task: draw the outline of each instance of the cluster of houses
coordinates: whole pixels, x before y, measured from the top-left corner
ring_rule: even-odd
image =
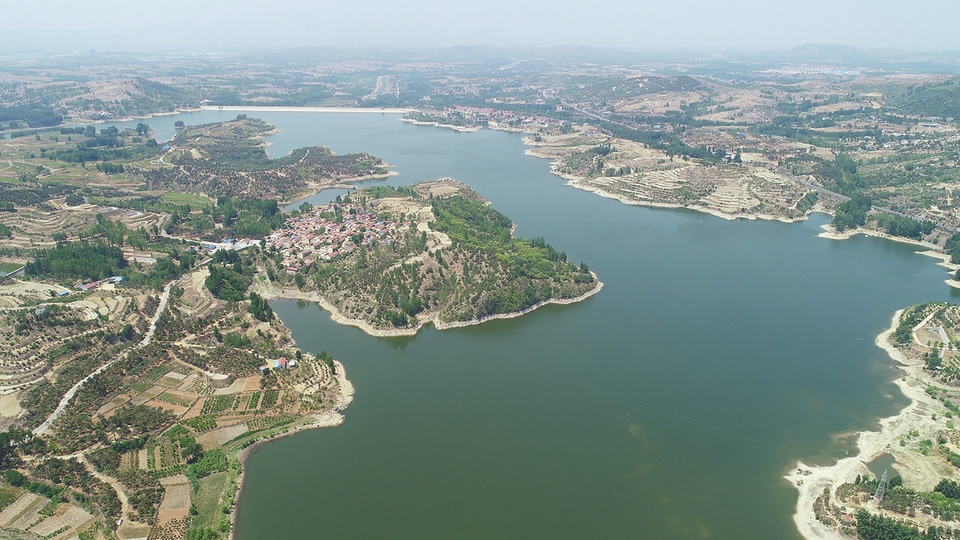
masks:
[[[550,127],[558,125],[563,122],[552,118],[536,115],[523,114],[505,110],[488,107],[464,106],[456,105],[434,112],[429,112],[430,116],[449,120],[455,123],[459,122],[480,126],[488,126],[492,128],[499,128],[523,126],[533,126]]]
[[[361,245],[371,246],[380,244],[393,245],[404,245],[404,234],[410,227],[410,223],[379,219],[375,213],[359,205],[332,203],[317,207],[298,217],[288,219],[283,228],[274,232],[265,238],[267,248],[274,246],[282,253],[284,267],[292,274],[318,260],[325,261],[333,259],[340,255],[351,253]]]
[[[87,291],[95,289],[105,284],[116,284],[121,282],[124,278],[123,276],[113,276],[108,278],[96,281],[89,283],[78,285],[76,289],[83,291]],[[58,296],[66,296],[62,291]]]
[[[285,357],[280,357],[282,358],[271,360],[267,360],[267,364],[260,367],[260,372],[265,373],[271,369],[277,370],[284,369],[293,369],[297,367],[297,362],[294,358],[288,361]]]

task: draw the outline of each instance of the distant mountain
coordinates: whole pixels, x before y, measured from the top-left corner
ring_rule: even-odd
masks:
[[[583,46],[519,47],[498,47],[481,45],[423,49],[370,48],[304,47],[264,53],[249,53],[249,58],[276,64],[314,64],[324,61],[344,61],[357,60],[391,62],[443,62],[471,64],[484,67],[499,67],[536,59],[540,67],[581,62],[604,64],[612,64],[642,61],[673,60],[703,56],[703,53],[684,52],[634,51]],[[517,65],[523,70],[531,67]]]
[[[735,52],[726,54],[728,58],[770,62],[793,63],[827,64],[853,69],[858,68],[953,73],[960,73],[960,52],[955,51],[941,52],[917,52],[891,48],[867,48],[838,44],[811,43],[784,50],[771,50],[759,52]]]
[[[868,59],[892,59],[908,57],[912,54],[907,51],[896,49],[866,49],[858,47],[838,44],[827,44],[813,43],[799,46],[779,53],[780,57],[786,59],[792,58],[813,61],[834,61],[847,62]]]

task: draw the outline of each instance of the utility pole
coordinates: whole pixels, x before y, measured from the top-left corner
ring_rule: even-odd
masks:
[[[873,501],[878,505],[882,503],[884,499],[886,486],[887,482],[887,470],[885,469],[880,480],[878,487],[873,497]]]

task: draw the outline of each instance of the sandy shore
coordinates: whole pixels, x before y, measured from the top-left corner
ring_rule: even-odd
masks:
[[[197,112],[203,109],[199,108],[178,108],[173,111],[167,112],[157,112],[142,116],[130,116],[117,119],[97,120],[84,120],[80,123],[75,125],[100,124],[122,122],[127,122],[135,120],[144,120],[156,117],[172,116],[182,113]],[[64,126],[69,125],[65,123]]]
[[[807,216],[802,218],[794,219],[766,214],[741,213],[731,214],[714,209],[701,206],[658,202],[633,199],[606,191],[599,187],[586,184],[581,178],[552,171],[556,175],[567,180],[566,185],[604,197],[614,199],[628,205],[675,209],[687,209],[707,214],[731,221],[739,219],[780,221],[786,223],[791,223],[806,220]]]
[[[415,109],[387,108],[382,109],[368,108],[328,107],[301,107],[279,106],[274,107],[268,106],[225,106],[221,108],[217,106],[203,106],[199,108],[202,110],[236,112],[322,112],[345,113],[370,113],[393,114],[407,114]]]
[[[657,202],[634,199],[607,191],[598,186],[588,184],[583,177],[562,173],[557,170],[558,161],[554,161],[551,166],[551,173],[566,180],[566,185],[604,197],[614,199],[628,205],[675,209],[686,209],[700,212],[731,221],[738,219],[757,220],[774,220],[786,223],[791,223],[806,220],[807,216],[796,219],[757,213],[740,213],[732,214],[701,206]],[[554,159],[553,157],[537,152],[538,148],[530,148],[525,150],[525,154],[544,159]],[[528,144],[536,144],[526,139],[523,141]]]
[[[816,519],[813,508],[816,498],[828,488],[832,495],[841,484],[854,481],[856,475],[869,473],[866,465],[882,454],[891,453],[897,461],[896,467],[907,485],[918,490],[931,490],[942,474],[930,460],[925,459],[913,450],[899,446],[898,440],[913,430],[919,430],[921,438],[936,438],[935,434],[944,428],[942,420],[933,420],[931,413],[942,409],[942,405],[924,391],[930,380],[925,373],[922,360],[908,358],[888,342],[889,337],[898,326],[902,309],[894,315],[890,327],[877,337],[876,344],[883,349],[905,374],[893,381],[911,402],[898,415],[880,420],[880,431],[865,431],[858,434],[858,455],[841,459],[832,466],[809,466],[800,462],[784,477],[800,491],[794,520],[801,535],[808,540],[819,539],[847,539],[833,528],[823,524]],[[835,497],[830,498],[836,504]]]
[[[236,514],[237,504],[242,494],[247,460],[252,453],[262,445],[277,439],[295,434],[304,430],[339,426],[346,418],[337,411],[325,411],[307,416],[292,425],[288,430],[260,440],[238,452],[237,457],[241,464],[241,471],[237,479],[237,485],[234,497],[235,504],[230,516],[231,524],[229,539],[233,540],[235,536]],[[341,391],[334,405],[341,411],[352,402],[354,394],[354,387],[346,377],[345,369],[341,363],[334,360],[336,375]]]
[[[390,337],[413,336],[426,324],[431,323],[439,330],[464,327],[481,324],[490,320],[515,318],[524,315],[544,306],[552,304],[565,305],[579,302],[588,298],[599,292],[603,287],[603,283],[598,280],[596,274],[592,273],[597,284],[594,288],[579,296],[565,299],[561,298],[544,301],[518,312],[494,315],[468,321],[443,322],[439,320],[439,313],[420,319],[415,327],[400,329],[381,329],[375,328],[365,321],[346,317],[331,303],[319,293],[315,291],[302,291],[295,289],[283,289],[260,282],[254,285],[256,292],[266,299],[284,298],[305,300],[315,302],[331,314],[331,319],[336,323],[357,327],[369,335],[376,337]]]
[[[825,224],[820,227],[825,231],[817,235],[818,237],[836,240],[845,240],[857,235],[863,234],[869,237],[875,237],[925,248],[931,251],[917,252],[922,254],[938,258],[942,258],[944,254],[940,253],[941,247],[935,244],[928,242],[890,235],[877,230],[860,228],[839,232],[829,224]],[[949,262],[949,256],[947,256],[947,262]]]

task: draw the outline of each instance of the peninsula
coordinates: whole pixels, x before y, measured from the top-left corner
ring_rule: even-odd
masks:
[[[960,489],[953,479],[960,464],[960,437],[954,427],[954,415],[960,413],[955,403],[960,396],[957,383],[960,370],[960,306],[941,303],[929,303],[909,307],[896,313],[889,328],[876,338],[877,346],[885,350],[904,373],[894,381],[911,403],[896,416],[880,420],[880,430],[858,434],[858,455],[841,459],[836,465],[819,467],[798,463],[786,477],[800,492],[795,520],[800,531],[806,539],[879,538],[950,538],[960,514]],[[886,477],[880,478],[870,472],[866,465],[883,456],[893,456],[894,462]]]
[[[583,262],[578,267],[541,238],[527,240],[512,237],[513,223],[467,186],[450,178],[401,188],[377,187],[361,189],[331,204],[313,208],[303,207],[300,214],[287,220],[283,227],[266,237],[267,267],[253,288],[265,298],[289,296],[317,301],[340,323],[355,325],[374,336],[413,335],[428,321],[439,329],[478,324],[486,320],[518,316],[550,303],[572,303],[597,293],[603,285]]]
[[[255,444],[303,429],[339,425],[354,393],[343,366],[324,351],[302,352],[267,303],[271,297],[315,299],[338,319],[375,335],[410,335],[429,322],[442,329],[520,315],[546,304],[576,302],[598,292],[602,285],[584,263],[575,265],[541,238],[529,240],[512,237],[513,223],[465,184],[449,179],[396,188],[381,186],[358,189],[330,204],[283,213],[278,203],[361,179],[390,176],[389,165],[369,154],[336,154],[324,147],[301,148],[275,160],[265,154],[263,137],[275,132],[273,125],[241,115],[231,121],[180,127],[175,138],[161,146],[142,122],[135,130],[71,128],[60,136],[10,139],[3,144],[3,154],[31,156],[40,151],[48,165],[26,168],[0,185],[6,204],[0,214],[4,270],[18,275],[0,277],[0,422],[8,430],[0,435],[0,527],[19,535],[59,538],[224,538],[230,535],[245,459]]]

